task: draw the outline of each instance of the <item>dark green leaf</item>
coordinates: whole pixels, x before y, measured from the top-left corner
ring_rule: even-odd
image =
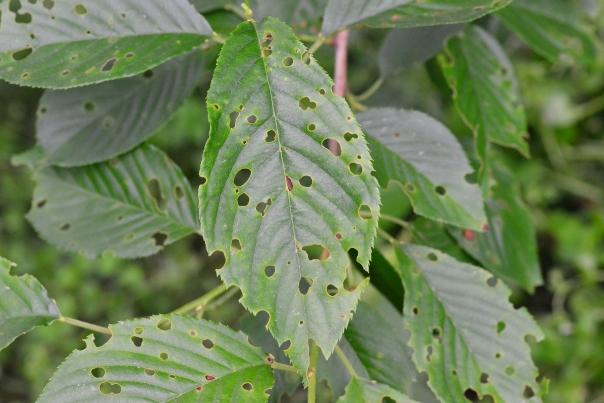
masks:
[[[566,0],[515,0],[510,6],[500,11],[498,15],[504,23],[538,53],[553,62],[571,63],[574,61],[585,64],[593,62],[596,57],[596,52],[595,38],[584,16],[578,11],[579,7]]]
[[[100,85],[80,88],[64,91],[49,91],[42,97],[38,111],[37,134],[38,142],[43,146],[48,163],[63,166],[77,166],[103,161],[117,156],[135,147],[152,135],[157,128],[169,118],[172,114],[191,93],[199,79],[203,68],[203,59],[198,51],[169,62],[141,76],[104,83]]]
[[[0,4],[0,78],[21,85],[51,88],[68,88],[136,75],[156,66],[172,58],[190,51],[201,44],[212,32],[210,26],[195,10],[187,0],[174,0],[167,2],[163,0],[45,0],[41,1],[5,1]]]
[[[294,365],[305,374],[309,360],[309,339],[314,340],[329,357],[350,319],[364,285],[353,291],[346,290],[343,285],[349,260],[348,251],[355,248],[358,262],[367,269],[374,240],[379,208],[379,188],[371,173],[373,168],[364,136],[345,101],[332,93],[332,81],[286,25],[274,19],[267,19],[261,26],[247,21],[238,27],[223,47],[208,96],[208,108],[212,130],[204,152],[201,174],[205,183],[200,189],[202,230],[209,252],[220,251],[226,255],[226,265],[220,272],[222,280],[242,288],[242,304],[252,312],[266,311],[270,316],[268,327],[279,343],[291,343],[286,352]],[[327,147],[329,138],[338,146],[330,151]]]
[[[337,403],[381,403],[385,401],[385,398],[389,398],[398,403],[413,403],[415,401],[396,390],[386,385],[380,384],[376,382],[357,378],[354,378],[347,387],[345,395],[338,399]]]
[[[276,17],[293,25],[305,27],[311,23],[317,21],[322,17],[328,0],[259,0],[255,9],[255,16],[260,20],[268,16]]]
[[[391,27],[409,28],[414,27],[451,24],[471,21],[508,5],[512,0],[329,0],[324,19],[323,33],[330,34],[336,31],[358,23],[362,23],[372,27],[384,28]]]
[[[149,255],[161,250],[164,246],[196,231],[198,227],[195,198],[191,187],[178,167],[162,151],[150,146],[144,146],[109,162],[77,168],[46,168],[36,174],[37,186],[34,192],[32,208],[27,217],[45,240],[66,250],[82,253],[92,257],[104,252],[110,252],[118,256],[130,258]]]
[[[30,331],[37,326],[48,325],[60,316],[59,310],[55,302],[49,298],[45,289],[34,277],[28,275],[16,276],[11,275],[10,271],[14,264],[0,256],[0,350],[4,349],[18,337]]]
[[[479,398],[490,395],[495,402],[539,402],[539,385],[535,382],[538,372],[531,359],[529,346],[526,337],[531,336],[538,340],[542,338],[541,331],[525,309],[516,310],[509,301],[511,292],[505,285],[480,268],[459,262],[435,249],[413,245],[408,245],[397,249],[398,268],[406,290],[404,314],[407,329],[411,332],[410,345],[414,351],[413,358],[418,370],[428,374],[428,383],[437,396],[443,401],[462,401],[464,396],[475,396]]]
[[[374,248],[372,252],[372,256],[370,272],[370,283],[385,296],[395,308],[402,311],[403,305],[404,290],[401,283],[400,284],[398,273],[385,257],[381,253],[378,248]]]
[[[76,350],[61,365],[39,398],[38,403],[115,402],[166,402],[190,403],[202,401],[215,402],[219,401],[248,402],[252,403],[266,401],[268,389],[272,387],[273,382],[272,371],[263,352],[249,344],[246,336],[221,325],[206,321],[176,316],[157,316],[152,318],[123,322],[109,327],[113,335],[109,341],[100,347],[95,346],[93,335],[86,339],[87,347],[83,350]]]
[[[446,127],[434,119],[420,112],[382,108],[370,110],[359,115],[359,121],[368,134],[376,171],[376,175],[382,187],[386,187],[391,180],[401,184],[412,203],[416,213],[435,220],[462,227],[481,229],[486,222],[479,188],[468,182],[467,178],[473,172],[459,143]]]
[[[476,137],[478,155],[484,165],[487,161],[487,144],[491,142],[516,149],[525,156],[529,156],[527,124],[512,65],[499,44],[491,35],[477,26],[468,26],[465,31],[448,40],[444,53],[439,58],[442,70],[452,91],[456,107],[467,125],[471,128]]]

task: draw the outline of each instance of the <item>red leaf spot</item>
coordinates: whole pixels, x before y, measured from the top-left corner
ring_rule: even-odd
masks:
[[[204,386],[198,386],[196,389],[196,390],[198,393],[202,392],[204,388],[202,387]]]
[[[488,232],[490,229],[489,224],[485,224],[483,227],[483,232]]]
[[[205,379],[208,381],[212,381],[216,379],[216,377],[212,375],[205,375]]]
[[[468,230],[464,230],[463,232],[463,236],[466,240],[470,241],[474,241],[476,236],[474,232],[475,231]]]
[[[286,182],[287,190],[291,192],[293,188],[293,183],[290,177],[288,176],[286,176]]]

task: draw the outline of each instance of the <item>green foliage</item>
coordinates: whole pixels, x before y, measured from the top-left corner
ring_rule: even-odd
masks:
[[[15,264],[1,257],[0,258],[0,350],[5,348],[21,335],[27,333],[37,326],[50,324],[59,317],[60,313],[54,301],[49,298],[45,289],[34,277],[28,275],[20,276],[14,276],[10,274],[11,267]]]
[[[375,381],[367,381],[356,378],[351,381],[347,387],[345,395],[338,399],[338,403],[380,403],[384,401],[384,399],[389,398],[398,403],[411,403],[415,402],[401,393],[386,385],[376,383]]]

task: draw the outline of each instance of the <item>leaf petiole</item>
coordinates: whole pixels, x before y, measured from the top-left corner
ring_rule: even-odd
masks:
[[[357,378],[359,377],[356,371],[346,355],[339,345],[336,345],[335,350],[335,352],[345,368],[352,378]]]
[[[80,320],[62,316],[57,320],[66,324],[88,330],[98,333],[106,334],[107,335],[112,336],[112,333],[110,329],[97,325],[86,322]]]
[[[172,314],[183,315],[190,313],[192,311],[202,311],[211,302],[226,292],[228,288],[225,284],[221,284],[221,285],[211,290],[207,293],[200,297],[188,303],[172,312]]]

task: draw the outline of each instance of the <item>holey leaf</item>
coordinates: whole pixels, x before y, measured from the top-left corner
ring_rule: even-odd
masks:
[[[28,219],[45,240],[66,250],[78,252],[91,257],[107,252],[126,258],[131,258],[150,255],[160,250],[166,245],[197,231],[196,204],[194,193],[180,169],[161,150],[145,145],[127,154],[108,162],[77,168],[46,168],[36,173],[37,186],[34,192],[32,208],[28,214]]]
[[[37,403],[122,402],[192,403],[197,402],[266,402],[273,383],[272,371],[267,358],[259,349],[251,345],[244,334],[212,322],[177,316],[156,316],[151,318],[130,321],[111,326],[112,338],[100,347],[95,345],[93,336],[86,338],[86,349],[74,351],[61,365],[43,391]]]
[[[346,389],[346,393],[336,401],[339,403],[381,403],[385,401],[392,401],[398,403],[411,403],[416,402],[399,391],[394,389],[389,386],[372,381],[356,378],[354,378],[349,384]]]
[[[413,359],[419,371],[428,373],[428,385],[443,402],[462,402],[490,395],[495,402],[540,402],[537,380],[538,372],[531,359],[527,336],[542,339],[541,331],[525,309],[515,309],[509,301],[511,291],[502,283],[480,268],[459,262],[448,256],[431,248],[408,244],[397,249],[398,266],[405,288],[404,314],[407,329],[411,332],[410,345],[414,351]]]
[[[512,65],[499,44],[492,36],[478,26],[470,25],[460,34],[449,39],[444,51],[439,58],[440,65],[453,94],[456,107],[465,122],[473,131],[476,137],[478,154],[482,162],[486,162],[486,150],[489,142],[513,148],[525,156],[529,156],[527,124],[525,113],[519,93]]]
[[[0,351],[12,343],[17,337],[28,332],[37,326],[49,324],[60,316],[59,310],[55,302],[49,298],[45,289],[34,277],[28,275],[20,276],[12,276],[10,271],[14,264],[0,256]]]
[[[21,85],[52,88],[67,88],[135,75],[143,72],[174,57],[190,51],[201,44],[213,32],[206,21],[187,0],[50,0],[38,1],[12,0],[0,2],[0,78]]]
[[[286,25],[270,17],[261,26],[251,22],[242,23],[229,38],[222,49],[208,96],[208,106],[211,130],[201,166],[200,211],[202,230],[209,251],[222,251],[227,261],[220,274],[224,282],[241,287],[243,305],[254,313],[265,310],[270,316],[268,328],[278,341],[288,346],[287,354],[298,369],[305,373],[309,360],[309,339],[315,340],[326,356],[330,355],[351,317],[363,287],[348,292],[343,286],[349,261],[347,252],[355,248],[358,262],[368,268],[379,212],[379,190],[364,136],[345,101],[332,93],[332,81]]]
[[[409,197],[416,213],[435,220],[466,228],[482,229],[486,222],[480,190],[477,186],[467,182],[472,170],[460,144],[451,132],[438,121],[422,112],[382,108],[367,111],[359,115],[359,120],[368,137],[376,170],[376,175],[382,187],[386,187],[391,180],[401,184],[405,192]]]
[[[371,27],[381,28],[394,27],[406,28],[450,24],[472,21],[497,10],[509,4],[512,0],[329,0],[325,14],[322,30],[324,34],[330,34],[336,31],[358,23],[362,23]]]
[[[162,65],[140,76],[75,89],[46,92],[42,98],[38,109],[37,132],[38,143],[44,148],[47,162],[55,165],[66,166],[84,165],[110,159],[130,150],[152,135],[159,126],[166,121],[181,103],[192,93],[203,71],[203,59],[199,52],[193,52]]]

